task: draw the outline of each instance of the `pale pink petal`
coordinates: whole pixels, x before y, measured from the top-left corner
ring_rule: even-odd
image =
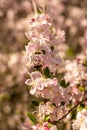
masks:
[[[30,94],[34,95],[36,91],[36,87],[31,87],[30,92]]]
[[[31,79],[27,79],[25,82],[25,84],[30,85],[32,84],[32,80]]]
[[[42,74],[40,72],[36,71],[34,72],[32,72],[31,75],[31,79],[34,80],[38,78],[41,78]]]
[[[37,89],[39,90],[43,90],[44,89],[44,85],[40,83],[39,85],[38,83]]]

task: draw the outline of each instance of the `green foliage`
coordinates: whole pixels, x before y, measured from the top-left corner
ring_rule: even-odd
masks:
[[[34,106],[39,106],[39,102],[35,100],[33,100],[32,103]]]
[[[80,86],[78,87],[81,92],[84,92],[85,90],[86,89],[82,86]]]
[[[72,49],[70,48],[68,48],[66,52],[66,56],[70,57],[68,58],[73,58],[75,55]]]
[[[49,123],[46,125],[50,128],[53,126],[51,125],[53,124]]]
[[[50,47],[52,51],[54,50],[54,46],[52,46]]]
[[[45,77],[50,78],[51,76],[51,75],[50,71],[48,67],[47,66],[44,70],[44,73]]]
[[[83,111],[81,110],[85,108],[85,104],[81,103],[80,104],[78,107],[78,110],[81,111]]]
[[[56,107],[55,103],[53,103],[52,102],[51,107]]]
[[[37,122],[36,118],[32,113],[28,112],[27,114],[29,119],[31,120],[33,124],[37,124]]]
[[[41,52],[35,52],[35,54],[41,54]]]
[[[69,86],[70,82],[65,83],[67,82],[63,79],[64,80],[61,80],[60,84],[63,88],[67,88]]]
[[[71,119],[76,119],[76,115],[77,111],[75,108],[71,113]]]
[[[45,50],[42,50],[43,54],[47,53],[45,51]]]
[[[65,104],[64,100],[62,103],[61,101],[61,105],[64,106]]]
[[[50,117],[49,115],[45,115],[43,121],[47,121],[51,118]]]
[[[83,64],[83,66],[87,67],[87,62],[86,60]]]

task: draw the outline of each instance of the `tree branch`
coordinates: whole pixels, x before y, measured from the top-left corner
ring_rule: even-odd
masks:
[[[69,113],[78,107],[78,105],[82,103],[87,100],[87,97],[85,98],[81,101],[79,102],[73,107],[63,116],[58,120],[58,122],[65,118]]]

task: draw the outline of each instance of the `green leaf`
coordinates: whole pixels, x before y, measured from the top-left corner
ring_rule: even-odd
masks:
[[[53,103],[49,106],[53,107],[56,107],[55,103]]]
[[[85,104],[81,103],[80,104],[78,107],[78,110],[81,111],[86,107]]]
[[[50,117],[49,115],[45,115],[43,121],[47,121],[51,118]]]
[[[66,85],[67,88],[70,84],[70,82],[67,82]]]
[[[65,80],[63,80],[65,79],[61,80],[60,84],[63,88],[65,85]]]
[[[54,46],[52,46],[50,47],[52,51],[54,50]]]
[[[53,29],[51,25],[50,29],[51,33],[53,33]]]
[[[35,54],[41,54],[41,52],[35,52]]]
[[[74,109],[71,113],[71,119],[76,119],[76,117],[77,109]]]
[[[48,67],[47,66],[44,70],[44,75],[48,78],[52,77],[51,76],[51,75],[50,71]]]
[[[62,103],[61,101],[61,105],[64,106],[65,104],[64,100]]]
[[[80,86],[78,87],[81,92],[84,92],[85,90],[86,89],[82,86]]]
[[[68,87],[70,83],[70,82],[65,83],[67,82],[63,79],[62,81],[61,79],[60,85],[64,88]]]
[[[66,52],[66,56],[70,57],[71,58],[75,56],[75,55],[72,49],[70,48],[68,48]]]
[[[32,123],[37,124],[37,121],[35,117],[32,113],[28,112],[27,114],[29,118],[32,122]]]
[[[33,100],[32,103],[34,106],[39,106],[39,102],[35,100]]]
[[[45,51],[45,50],[42,50],[43,54],[47,53]]]
[[[85,106],[85,104],[81,103],[80,102],[80,106],[84,108]]]
[[[83,66],[87,67],[87,62],[86,60],[83,64]]]
[[[43,12],[43,8],[41,6],[37,8],[37,10],[38,14],[42,14]]]
[[[50,129],[53,125],[51,123],[48,123],[47,125]]]
[[[87,110],[87,106],[85,106],[86,111]]]
[[[55,124],[60,124],[60,122],[58,121],[53,121],[52,124],[57,125]]]

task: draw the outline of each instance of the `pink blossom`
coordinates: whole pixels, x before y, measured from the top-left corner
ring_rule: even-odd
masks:
[[[49,129],[48,124],[48,122],[44,122],[43,124],[37,124],[36,126],[32,126],[32,130],[57,130],[57,127],[54,125],[52,125]]]
[[[42,78],[42,74],[40,72],[36,71],[34,72],[32,72],[30,76],[31,78],[32,79],[27,79],[25,83],[28,85],[32,86],[30,90],[30,92],[32,95],[36,93],[36,92],[44,89],[44,87],[42,83],[44,79]]]
[[[86,130],[87,128],[87,110],[86,109],[82,109],[84,110],[78,112],[77,115],[76,120],[73,124],[73,129],[76,130],[77,129],[82,130]]]

